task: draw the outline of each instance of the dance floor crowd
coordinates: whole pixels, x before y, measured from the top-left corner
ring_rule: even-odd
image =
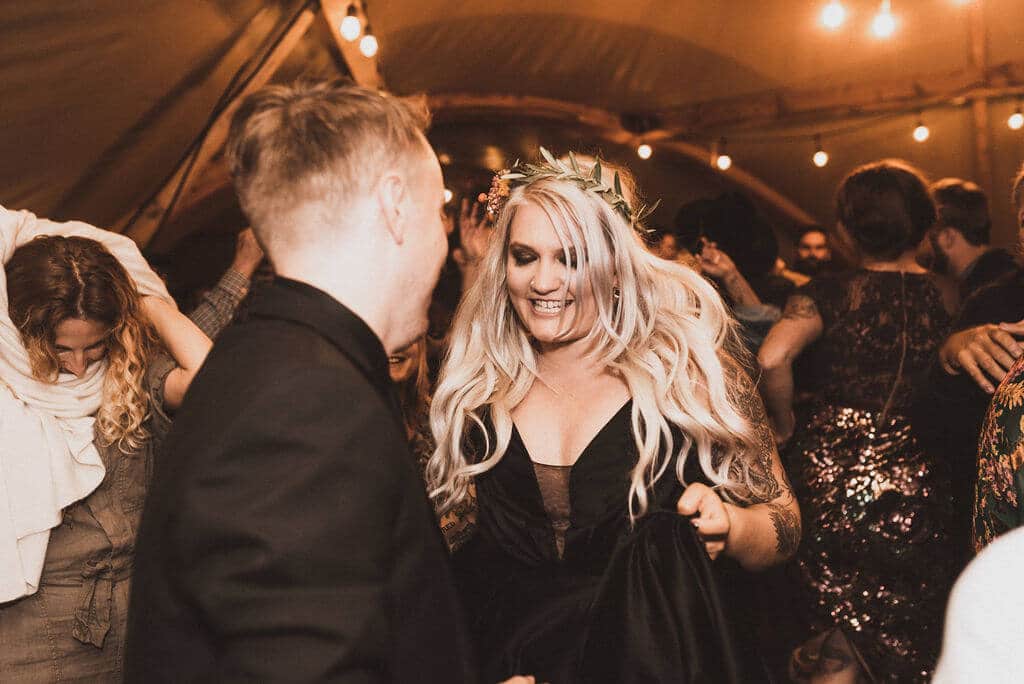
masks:
[[[988,197],[969,179],[930,180],[907,162],[887,158],[852,169],[834,190],[837,225],[802,227],[790,253],[750,200],[736,192],[684,204],[671,225],[655,226],[628,168],[585,154],[538,149],[534,158],[495,175],[488,194],[446,203],[441,167],[425,135],[430,116],[418,103],[341,82],[267,86],[248,97],[234,115],[225,151],[238,199],[252,227],[239,233],[235,258],[214,287],[178,303],[132,239],[79,222],[56,222],[0,206],[0,442],[0,680],[15,682],[335,681],[340,682],[995,682],[1015,679],[1024,519],[1024,274],[1018,250],[993,247]],[[1024,174],[1008,183],[1024,239]]]

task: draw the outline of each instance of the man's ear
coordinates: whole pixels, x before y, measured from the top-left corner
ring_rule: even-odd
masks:
[[[404,241],[404,215],[407,210],[408,194],[409,190],[404,177],[396,171],[388,171],[382,175],[376,187],[378,206],[389,234],[396,244],[401,245]]]

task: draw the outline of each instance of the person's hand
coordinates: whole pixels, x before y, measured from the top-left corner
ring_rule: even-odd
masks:
[[[237,234],[235,256],[230,268],[248,278],[252,277],[264,257],[264,253],[257,241],[251,228],[246,228]]]
[[[716,280],[724,280],[737,272],[736,265],[728,254],[718,249],[716,243],[706,242],[698,258],[702,273]]]
[[[715,560],[725,549],[726,541],[732,526],[731,519],[726,506],[717,493],[709,487],[700,483],[693,483],[688,486],[676,504],[679,515],[694,516],[691,520],[710,557]]]
[[[794,433],[795,427],[795,414],[792,410],[780,421],[770,420],[774,440],[777,446],[780,447],[787,443]]]
[[[939,358],[944,371],[951,375],[958,374],[961,370],[966,372],[984,392],[991,393],[1024,350],[1013,335],[1024,335],[1024,320],[1016,323],[988,324],[967,329],[951,334],[939,350]]]
[[[467,197],[461,200],[458,222],[460,241],[460,246],[454,250],[453,256],[458,266],[463,270],[469,265],[477,263],[485,252],[490,242],[492,233],[486,216],[485,205],[479,202],[471,202]]]

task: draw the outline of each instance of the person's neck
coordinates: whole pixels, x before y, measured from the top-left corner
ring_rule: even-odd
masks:
[[[595,378],[603,374],[606,369],[597,362],[589,348],[590,342],[584,338],[569,343],[561,344],[542,344],[538,358],[538,372],[546,378],[555,380],[570,377],[581,379]]]
[[[958,280],[962,280],[982,256],[989,251],[990,247],[982,245],[977,246],[969,244],[958,250],[953,253],[948,254],[949,262],[953,273]]]
[[[351,260],[340,259],[329,265],[324,263],[322,258],[303,258],[298,255],[293,255],[282,263],[275,263],[275,269],[278,275],[310,285],[326,293],[364,321],[389,353],[393,350],[390,340],[390,322],[387,313],[389,299],[384,296],[383,288],[367,287],[367,283],[376,283],[378,278],[366,272],[365,264],[372,262],[364,261],[361,269]]]
[[[866,270],[884,272],[901,272],[922,274],[928,272],[916,262],[915,250],[907,250],[895,259],[887,260],[877,259],[865,257],[862,264]]]

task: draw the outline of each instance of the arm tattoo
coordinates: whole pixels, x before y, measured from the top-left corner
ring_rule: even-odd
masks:
[[[774,526],[776,537],[776,547],[779,554],[788,557],[794,554],[799,544],[801,533],[801,526],[798,516],[783,505],[776,503],[769,503],[770,515]]]
[[[796,319],[802,319],[813,318],[820,315],[813,299],[805,295],[796,294],[789,297],[782,315],[783,318]]]
[[[736,459],[746,461],[752,487],[753,503],[763,503],[772,501],[783,495],[793,496],[791,486],[783,471],[781,483],[775,473],[775,463],[777,450],[763,402],[754,385],[746,373],[740,370],[734,379],[740,387],[737,395],[739,402],[738,410],[755,430],[753,450],[745,459]]]

